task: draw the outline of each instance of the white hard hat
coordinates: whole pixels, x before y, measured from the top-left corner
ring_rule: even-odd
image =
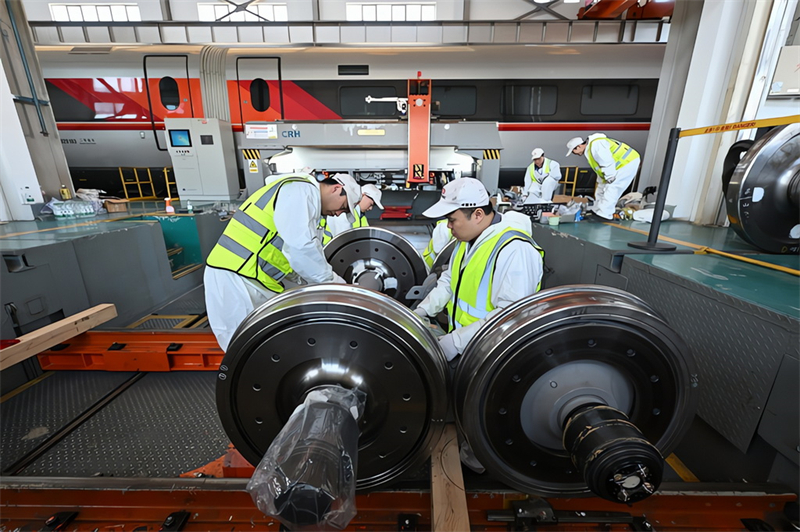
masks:
[[[383,210],[384,208],[380,201],[382,196],[382,192],[376,185],[372,184],[368,184],[361,187],[362,194],[372,199],[375,204],[379,209]]]
[[[486,206],[491,202],[487,191],[482,182],[474,178],[460,178],[446,185],[442,190],[441,197],[439,201],[422,213],[424,217],[433,218],[439,218],[447,215],[461,208],[473,208]]]
[[[532,159],[536,159],[543,156],[545,154],[544,153],[543,149],[539,148],[535,148],[532,152]]]
[[[567,142],[567,145],[568,151],[566,155],[567,156],[569,156],[574,148],[584,143],[584,140],[580,137],[575,137],[571,139]]]

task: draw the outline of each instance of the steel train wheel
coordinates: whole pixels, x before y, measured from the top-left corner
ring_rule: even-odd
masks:
[[[647,304],[626,292],[601,286],[577,285],[545,290],[516,303],[491,318],[466,348],[454,379],[456,420],[477,457],[493,477],[519,490],[547,497],[584,493],[596,472],[579,471],[564,446],[572,446],[565,429],[570,419],[588,409],[605,408],[622,412],[616,425],[633,423],[664,457],[670,453],[688,427],[695,409],[697,380],[693,360],[683,342]],[[606,479],[597,477],[601,492]],[[644,448],[643,453],[652,459],[652,452]]]
[[[775,128],[753,144],[736,167],[727,188],[726,198],[728,218],[736,233],[747,242],[768,252],[786,254],[800,252],[800,124],[791,124],[779,128]]]
[[[238,329],[221,364],[216,389],[217,407],[224,428],[234,445],[248,461],[256,466],[277,434],[308,392],[318,386],[334,384],[363,390],[367,395],[365,410],[360,420],[358,489],[369,488],[390,482],[406,471],[422,464],[441,435],[447,408],[447,363],[437,341],[417,317],[397,301],[373,291],[351,286],[326,284],[308,286],[290,290],[272,299],[251,314]]]
[[[426,269],[424,261],[419,253],[408,240],[397,234],[382,228],[370,227],[363,227],[346,231],[334,237],[324,248],[326,258],[336,273],[344,278],[347,282],[382,292],[410,306],[412,300],[408,300],[404,297],[412,287],[422,284],[426,276]],[[390,278],[396,279],[396,288],[386,282]]]

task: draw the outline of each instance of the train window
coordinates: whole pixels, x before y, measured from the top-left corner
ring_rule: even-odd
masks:
[[[170,111],[175,110],[180,106],[180,96],[178,84],[174,78],[165,75],[159,82],[159,91],[161,103],[163,107]]]
[[[555,114],[557,106],[557,86],[549,86],[506,85],[504,90],[503,109],[503,115],[532,116],[545,116]]]
[[[252,106],[256,111],[263,112],[267,110],[270,106],[270,97],[268,84],[262,78],[257,78],[251,81],[250,88],[251,102]]]
[[[359,86],[355,87],[341,87],[339,96],[341,113],[342,116],[397,116],[396,102],[378,102],[366,103],[365,99],[368,95],[374,98],[389,97],[396,97],[396,91],[395,87],[387,86]]]
[[[586,115],[633,115],[637,113],[639,90],[638,85],[585,85],[582,90],[581,105],[581,114]]]
[[[475,114],[477,109],[477,88],[474,86],[443,86],[433,85],[432,100],[438,103],[438,109],[431,113],[438,116],[471,116]]]

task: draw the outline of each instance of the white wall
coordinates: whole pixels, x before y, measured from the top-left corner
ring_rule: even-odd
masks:
[[[4,69],[0,63],[0,190],[4,199],[0,204],[0,215],[2,221],[17,220],[33,220],[34,217],[30,206],[22,204],[19,189],[26,186],[37,204],[43,202],[39,184],[19,119],[14,101],[6,77]]]

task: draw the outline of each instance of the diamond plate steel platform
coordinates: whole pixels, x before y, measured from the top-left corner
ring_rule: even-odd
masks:
[[[52,449],[23,471],[24,476],[58,476],[83,477],[97,474],[119,477],[175,477],[211,462],[224,454],[229,442],[219,422],[214,400],[215,372],[171,372],[167,373],[150,373],[78,428]]]
[[[698,414],[739,449],[746,452],[759,424],[782,358],[788,353],[797,357],[800,352],[798,320],[738,298],[641,261],[625,259],[620,273],[628,279],[628,291],[642,298],[659,311],[691,347],[698,366],[701,389]]]
[[[91,371],[75,371],[49,374],[46,378],[5,401],[0,406],[0,464],[4,470],[84,411],[99,399],[131,377],[134,373],[126,372],[110,373]]]

